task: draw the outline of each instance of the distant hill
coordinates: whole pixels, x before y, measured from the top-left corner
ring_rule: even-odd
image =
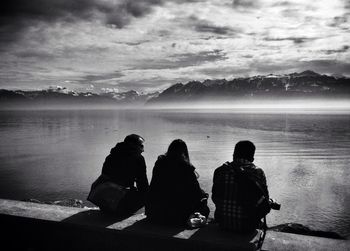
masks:
[[[90,92],[80,93],[72,91],[68,91],[64,88],[51,89],[51,88],[47,90],[29,91],[15,90],[0,90],[0,102],[1,108],[20,108],[24,107],[29,108],[55,108],[60,107],[64,108],[75,107],[100,107],[98,106],[107,107],[114,107],[133,106],[142,105],[149,99],[160,93],[140,94],[133,90],[119,93],[111,92],[99,94]]]
[[[283,75],[274,75],[258,76],[243,78],[237,78],[230,80],[223,79],[215,80],[206,80],[202,82],[196,81],[191,81],[185,84],[179,83],[171,86],[156,97],[150,99],[147,103],[152,104],[182,102],[190,102],[210,100],[227,100],[225,101],[244,99],[244,100],[265,99],[279,99],[314,98],[350,98],[350,78],[322,75],[309,70],[299,73],[295,73]]]

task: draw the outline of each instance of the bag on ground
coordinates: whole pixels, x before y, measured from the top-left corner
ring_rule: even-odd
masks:
[[[90,193],[89,194],[87,200],[91,202],[97,206],[101,208],[100,209],[108,211],[116,211],[121,200],[126,194],[128,190],[128,189],[115,183],[105,179],[101,176],[92,184]]]

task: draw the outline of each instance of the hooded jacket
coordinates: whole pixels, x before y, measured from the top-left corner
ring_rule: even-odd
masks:
[[[112,181],[120,185],[125,187],[129,187],[132,189],[136,189],[140,192],[144,194],[147,192],[149,186],[147,177],[146,172],[146,166],[144,158],[138,150],[124,142],[119,142],[115,147],[111,149],[110,154],[106,158],[102,170],[102,174],[106,175]]]

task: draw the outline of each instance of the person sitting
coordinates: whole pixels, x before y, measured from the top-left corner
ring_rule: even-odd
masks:
[[[214,172],[212,192],[212,199],[216,207],[214,215],[215,220],[222,229],[240,233],[245,233],[253,231],[261,226],[261,219],[268,213],[270,209],[269,205],[262,209],[257,208],[259,198],[263,198],[266,203],[270,200],[264,171],[253,164],[255,151],[255,145],[249,141],[239,141],[235,147],[233,157],[233,162],[228,162],[217,168]]]
[[[207,201],[208,195],[201,189],[197,179],[197,174],[195,171],[195,167],[191,164],[186,143],[180,139],[176,139],[170,144],[166,154],[159,156],[155,164],[145,207],[145,213],[150,221],[155,223],[181,226],[185,226],[191,214],[198,212],[203,216],[208,217],[209,213],[209,209],[207,205]]]
[[[123,142],[116,143],[116,146],[111,149],[110,153],[105,160],[102,169],[102,174],[98,179],[93,186],[96,186],[106,181],[109,181],[118,185],[127,191],[125,195],[121,198],[115,211],[110,212],[110,209],[100,207],[101,210],[106,212],[113,213],[120,216],[127,216],[133,214],[144,206],[146,194],[148,191],[149,185],[146,173],[146,164],[143,156],[141,155],[144,150],[144,146],[143,144],[145,140],[140,136],[135,134],[131,134],[126,136]]]

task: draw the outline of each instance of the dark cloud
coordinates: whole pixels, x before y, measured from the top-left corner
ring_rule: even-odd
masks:
[[[225,53],[221,50],[215,50],[211,51],[204,51],[197,53],[191,53],[177,54],[171,57],[176,59],[176,62],[180,62],[185,63],[187,62],[191,64],[191,65],[195,65],[200,64],[204,62],[208,62],[219,61],[227,59],[226,53]]]
[[[350,10],[350,1],[348,0],[343,0],[344,4],[344,8],[348,10]]]
[[[311,41],[318,39],[318,38],[301,37],[289,37],[279,38],[265,37],[264,40],[267,41],[291,41],[295,44],[301,44],[306,42]]]
[[[120,4],[109,6],[98,6],[98,10],[106,14],[106,23],[114,27],[118,28],[122,28],[130,22],[132,18],[139,18],[144,16],[148,14],[152,11],[153,6],[158,5],[163,5],[163,0],[119,0]]]
[[[210,78],[230,78],[234,75],[236,76],[240,76],[247,75],[251,70],[247,68],[238,68],[231,66],[228,66],[224,67],[211,67],[200,69],[200,72],[208,76],[210,76]]]
[[[67,46],[62,49],[58,51],[57,49],[56,54],[56,55],[65,58],[70,57],[74,55],[80,56],[83,55],[81,54],[86,55],[90,54],[100,56],[104,53],[105,53],[109,51],[109,48],[105,46],[92,45],[88,45],[88,46],[83,45],[79,47],[78,47],[74,45],[72,46]]]
[[[27,50],[15,53],[15,56],[22,58],[31,58],[41,60],[47,59],[51,59],[55,58],[55,55],[52,53],[44,51],[37,51],[29,49],[27,49]]]
[[[288,8],[283,10],[282,11],[282,16],[285,17],[296,18],[300,17],[300,11],[302,11],[298,8]]]
[[[275,7],[281,7],[279,6],[284,7],[288,7],[293,6],[293,3],[292,3],[288,1],[280,1],[282,2],[273,3],[272,6]]]
[[[199,24],[195,26],[196,31],[201,32],[206,32],[213,33],[221,35],[225,35],[230,33],[231,31],[232,30],[228,27],[220,27],[208,24]]]
[[[38,22],[54,22],[58,21],[73,22],[79,19],[89,19],[96,18],[96,13],[101,13],[105,23],[117,28],[122,28],[130,22],[132,18],[137,18],[142,17],[150,13],[153,7],[164,4],[167,0],[112,0],[108,1],[92,0],[2,0],[0,11],[0,32],[4,35],[4,28],[13,31],[17,31],[31,24]],[[184,4],[194,2],[202,2],[206,0],[170,0],[179,4]]]
[[[337,27],[343,24],[346,24],[348,22],[349,16],[350,15],[344,15],[342,16],[338,16],[334,17],[332,21],[330,22],[329,26],[333,27]]]
[[[178,54],[172,55],[169,59],[157,60],[151,61],[153,60],[148,60],[147,63],[143,62],[138,66],[134,68],[138,70],[153,69],[174,69],[193,66],[201,65],[208,62],[213,62],[225,60],[228,58],[225,53],[221,50],[214,50],[212,51],[203,51],[196,53],[188,53]]]
[[[200,19],[193,15],[188,18],[186,25],[189,25],[193,27],[197,32],[210,33],[216,34],[219,35],[236,35],[236,34],[241,32],[241,30],[226,26],[220,26],[213,24],[209,21],[208,20]]]
[[[164,0],[120,0],[114,1],[84,0],[3,0],[1,4],[0,13],[0,43],[5,44],[11,43],[21,37],[21,32],[30,26],[34,26],[41,22],[49,23],[52,22],[74,22],[81,19],[88,20],[98,17],[97,15],[103,18],[104,23],[116,28],[122,28],[130,22],[132,18],[137,18],[145,16],[152,11],[153,6],[162,4]]]
[[[160,0],[139,0],[137,1],[127,1],[125,5],[125,10],[133,16],[136,17],[141,17],[150,12],[153,5],[158,5],[162,3],[162,1]]]
[[[4,18],[0,16],[0,50],[0,51],[5,49],[1,47],[2,44],[10,44],[15,41],[16,41],[21,38],[22,25],[20,25],[6,24],[2,23]]]
[[[33,0],[29,1],[25,0],[3,0],[2,7],[0,12],[2,19],[2,24],[7,21],[12,22],[24,19],[31,19],[47,21],[54,21],[58,19],[62,19],[68,21],[72,21],[77,18],[86,19],[91,18],[95,11],[98,11],[107,15],[119,16],[128,15],[135,17],[141,17],[147,14],[151,11],[152,6],[162,4],[163,0],[140,0],[136,1],[130,0],[105,1],[91,0]],[[114,23],[118,26],[122,24]]]
[[[30,48],[23,48],[18,51],[14,52],[13,54],[18,60],[25,59],[34,59],[39,61],[43,60],[48,61],[48,60],[53,61],[59,58],[61,58],[65,59],[69,57],[77,55],[78,56],[90,54],[99,55],[101,55],[109,50],[108,49],[107,47],[98,46],[94,45],[89,45],[91,46],[84,46],[80,47],[72,46],[70,47],[68,46],[62,49],[51,51],[44,50],[39,48],[34,49]]]
[[[330,54],[339,53],[343,53],[348,51],[350,47],[348,45],[344,45],[343,47],[342,45],[342,48],[334,50],[323,50],[324,53],[329,55]]]
[[[260,5],[258,0],[233,0],[232,4],[234,8],[246,8],[244,9],[256,8],[260,6]]]
[[[136,46],[141,45],[152,41],[150,40],[140,40],[142,41],[132,42],[120,42],[118,41],[113,43],[118,44],[132,46]]]
[[[92,83],[90,82],[101,81],[108,80],[118,78],[120,78],[126,75],[119,71],[117,71],[115,72],[110,73],[95,75],[86,75],[81,82],[83,83],[90,84]]]
[[[28,20],[41,20],[49,22],[54,21],[60,18],[68,19],[71,18],[84,18],[88,16],[89,12],[97,6],[93,0],[77,0],[73,1],[67,0],[33,0],[29,1],[23,0],[2,0],[2,7],[0,11],[1,19],[0,25],[6,25],[14,24],[23,25],[23,21]]]

